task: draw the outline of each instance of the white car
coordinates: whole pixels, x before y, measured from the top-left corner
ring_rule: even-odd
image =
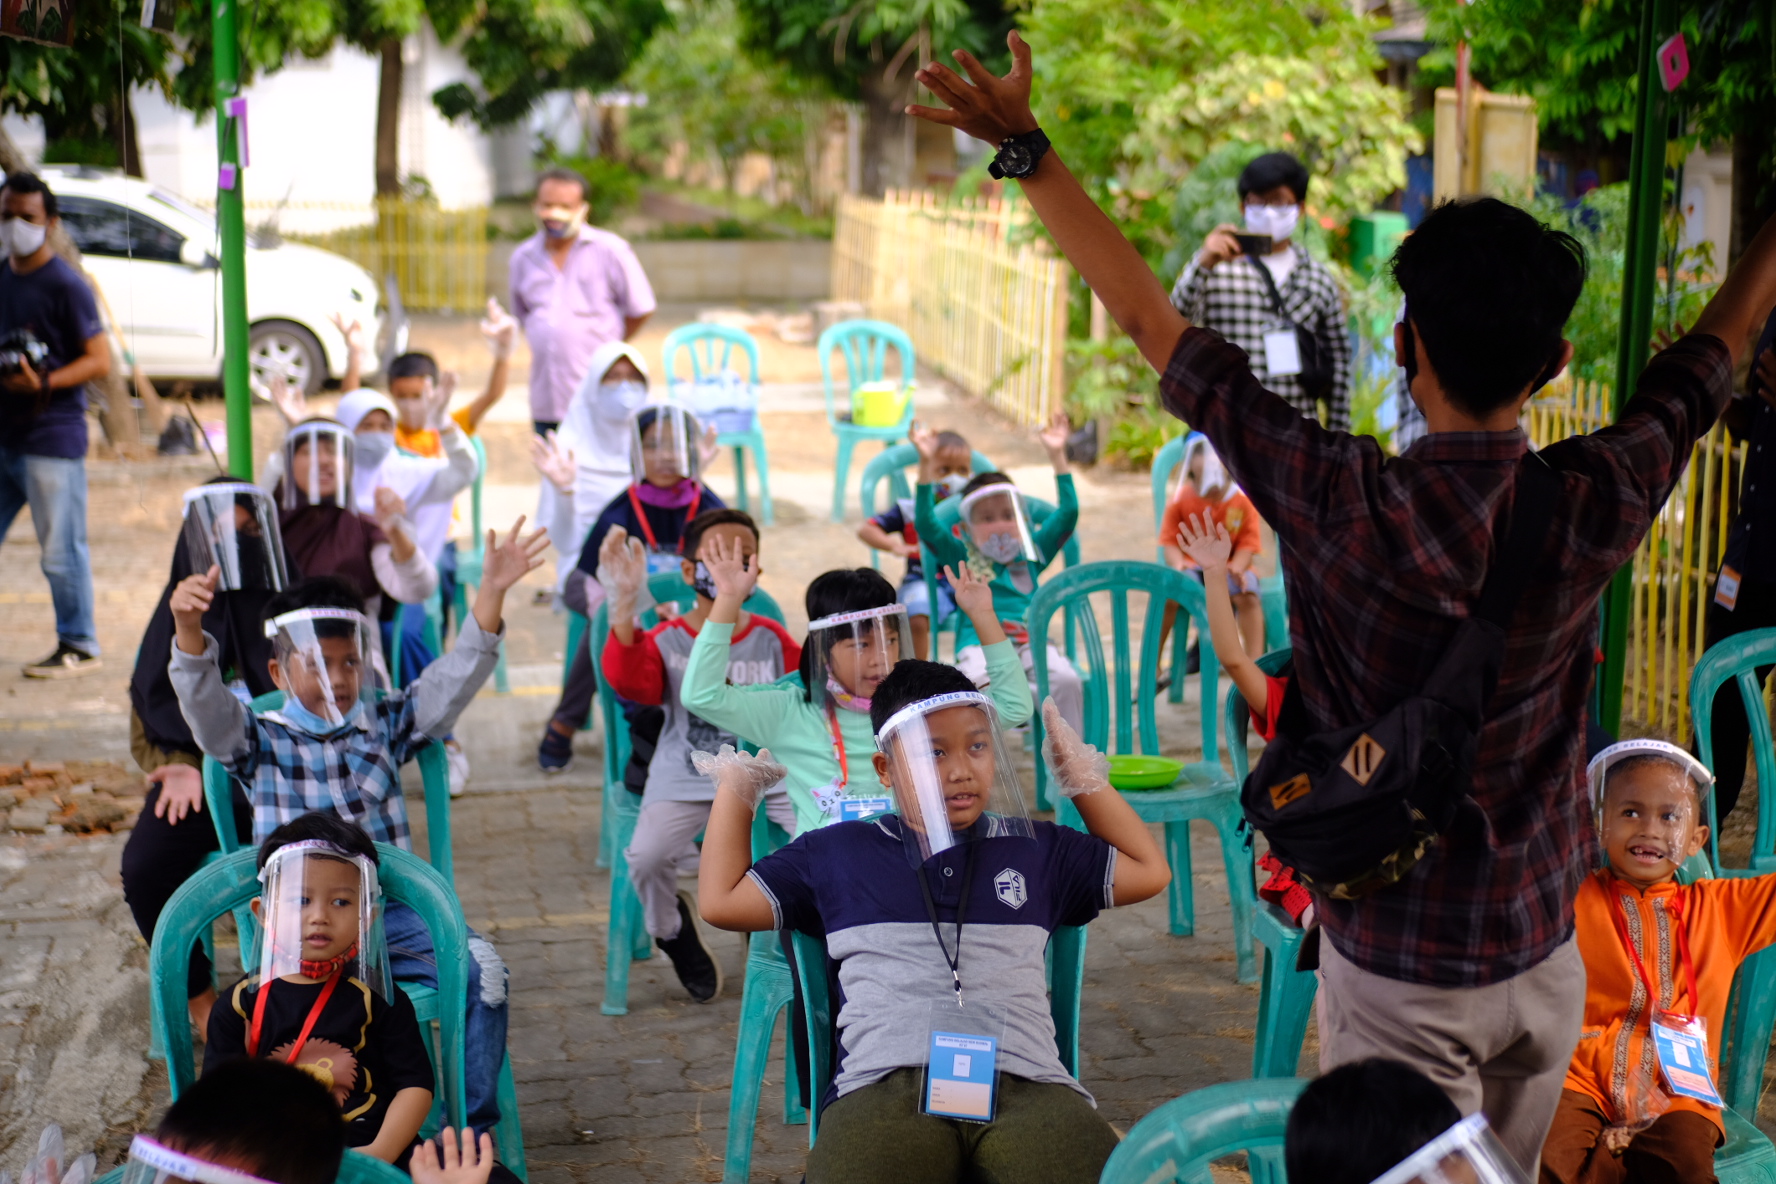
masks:
[[[102,292],[129,348],[150,378],[216,380],[222,368],[221,278],[214,215],[148,183],[111,170],[49,165],[39,173],[55,194],[61,219]],[[333,317],[363,325],[366,343],[376,344],[381,327],[378,284],[367,270],[343,256],[296,243],[256,246],[250,233],[246,252],[247,308],[255,386],[277,373],[312,395],[326,379],[344,375],[348,349]]]

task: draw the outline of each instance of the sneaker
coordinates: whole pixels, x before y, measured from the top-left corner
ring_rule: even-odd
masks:
[[[667,954],[681,983],[696,1003],[707,1003],[720,994],[724,982],[721,967],[704,942],[699,923],[688,892],[681,890],[677,893],[680,928],[678,935],[671,939],[655,939],[656,945]]]
[[[25,665],[22,670],[25,677],[42,679],[65,679],[79,677],[101,668],[102,663],[100,658],[61,642],[53,654],[38,662]]]
[[[450,797],[455,798],[462,796],[466,789],[470,774],[469,762],[459,743],[453,740],[445,741],[445,749],[448,771],[448,787]]]
[[[537,758],[539,767],[546,773],[552,774],[564,772],[571,767],[574,758],[572,733],[563,735],[552,723],[546,727],[544,737],[539,745]]]

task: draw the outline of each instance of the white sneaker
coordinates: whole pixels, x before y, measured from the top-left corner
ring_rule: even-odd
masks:
[[[460,797],[465,791],[470,775],[470,765],[459,743],[455,741],[445,741],[445,748],[448,770],[449,795],[453,798]]]

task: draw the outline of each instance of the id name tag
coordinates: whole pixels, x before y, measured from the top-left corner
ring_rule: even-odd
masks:
[[[995,1106],[996,1063],[998,1040],[993,1036],[933,1030],[931,1034],[928,1055],[927,1090],[924,1111],[935,1116],[982,1122],[993,1121]]]
[[[894,807],[892,799],[886,796],[848,796],[840,799],[838,803],[838,817],[840,821],[859,821],[892,811]]]
[[[1302,371],[1298,337],[1294,328],[1267,332],[1263,336],[1267,372],[1271,377],[1299,375]]]
[[[1690,1098],[1717,1107],[1725,1105],[1712,1079],[1707,1050],[1708,1040],[1705,1022],[1701,1018],[1664,1013],[1652,1022],[1651,1029],[1657,1056],[1669,1089],[1673,1094]]]
[[[1723,565],[1718,574],[1714,602],[1730,612],[1734,611],[1741,584],[1741,575],[1731,566]]]

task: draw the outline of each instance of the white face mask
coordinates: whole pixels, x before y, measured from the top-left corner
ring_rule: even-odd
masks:
[[[354,433],[354,463],[357,468],[366,471],[377,469],[395,448],[395,438],[392,432],[365,431]]]
[[[10,254],[16,257],[25,258],[35,253],[43,244],[46,238],[47,228],[42,225],[33,224],[19,217],[0,221],[0,232],[4,233],[5,242]]]
[[[1000,532],[987,535],[976,540],[976,544],[983,554],[994,561],[1006,565],[1019,558],[1023,554],[1021,541],[1016,533]]]
[[[1297,226],[1301,210],[1300,205],[1274,206],[1247,204],[1244,210],[1247,229],[1252,233],[1269,235],[1279,241],[1290,237]]]
[[[599,383],[599,396],[608,406],[619,407],[625,413],[632,412],[642,407],[647,401],[648,389],[645,383],[632,380],[608,381]]]

